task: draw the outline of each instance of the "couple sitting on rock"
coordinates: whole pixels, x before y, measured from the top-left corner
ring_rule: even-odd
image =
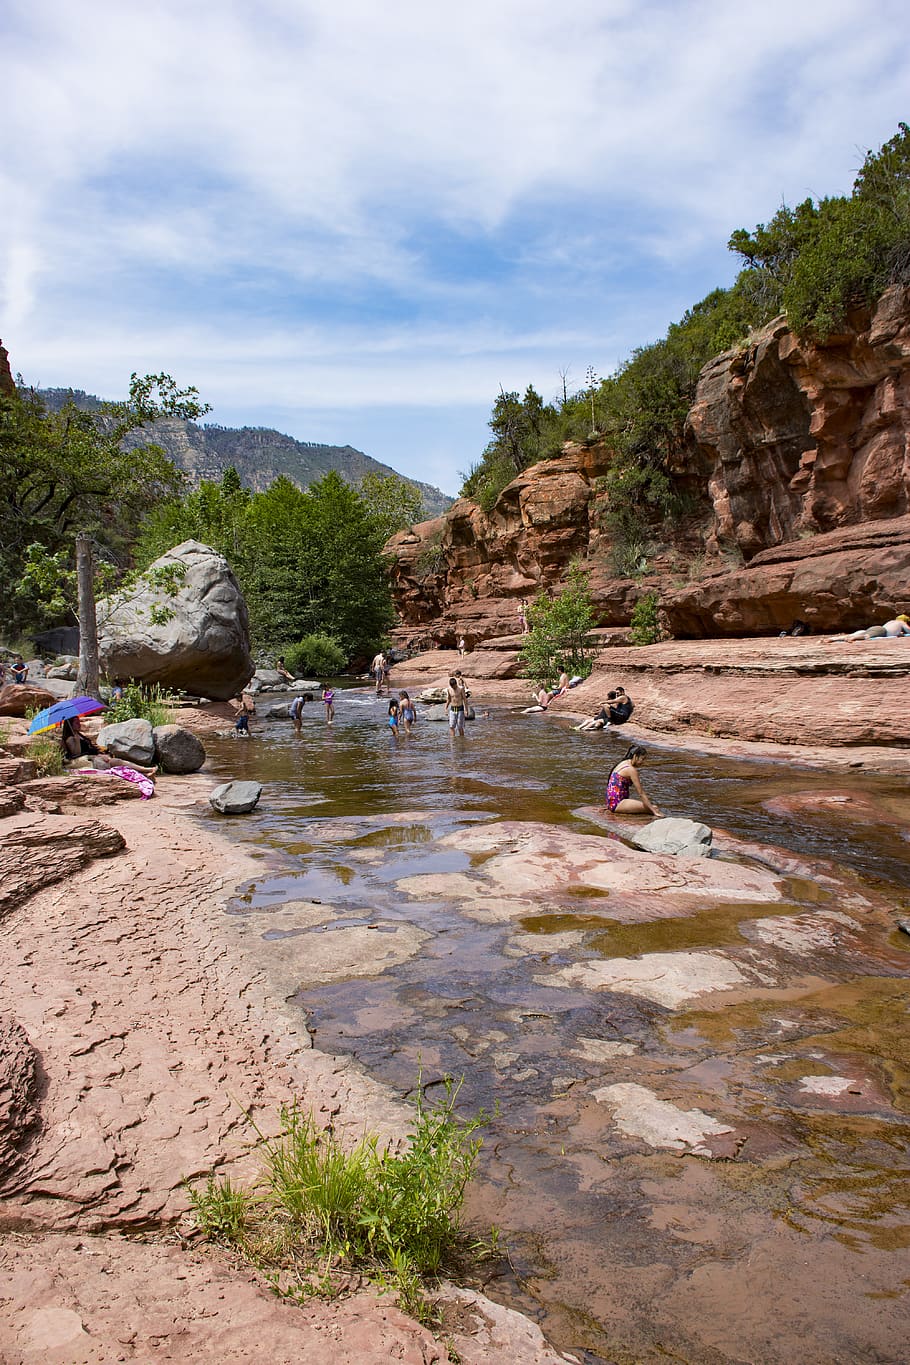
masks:
[[[634,704],[621,686],[609,693],[606,701],[593,717],[574,727],[576,731],[587,732],[622,725],[629,719],[634,709]]]

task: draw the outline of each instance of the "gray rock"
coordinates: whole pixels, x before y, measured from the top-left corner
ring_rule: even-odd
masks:
[[[288,684],[286,679],[276,670],[263,668],[256,670],[248,687],[250,691],[253,684],[258,683],[257,691],[283,691],[287,689]]]
[[[30,678],[44,677],[47,671],[42,660],[38,659],[27,660],[27,664]]]
[[[144,766],[152,765],[155,757],[155,741],[151,724],[143,718],[134,718],[126,721],[106,726],[99,731],[97,742],[111,756]]]
[[[225,814],[240,814],[252,811],[260,799],[262,788],[260,784],[252,781],[232,781],[220,785],[213,790],[208,800],[216,811]]]
[[[448,694],[446,688],[427,688],[415,699],[420,703],[432,704],[433,703],[445,703]]]
[[[99,603],[99,645],[103,670],[109,677],[130,678],[221,700],[235,696],[253,675],[247,609],[235,579],[225,559],[210,548],[195,541],[185,541],[155,561],[150,570],[177,566],[183,575],[175,580],[173,597],[165,588],[140,584],[138,589],[108,598]],[[155,616],[167,617],[156,624]]]
[[[264,715],[266,719],[288,719],[290,711],[290,702],[279,702],[271,704],[265,711]]]
[[[175,774],[184,774],[198,771],[205,763],[206,753],[203,745],[196,735],[177,725],[171,724],[155,727],[153,731],[156,757],[164,772]]]
[[[419,712],[420,719],[432,722],[447,722],[448,718],[448,714],[445,705],[429,705]]]
[[[76,695],[76,686],[74,682],[52,677],[46,676],[40,679],[40,685],[43,690],[52,694],[56,700],[65,699]]]
[[[317,681],[313,681],[302,679],[295,679],[292,683],[287,684],[288,689],[296,691],[310,691],[315,692],[320,690],[320,683]]]
[[[56,664],[46,670],[46,676],[53,678],[72,681],[75,681],[78,671],[78,664],[75,662],[67,662],[60,664]]]
[[[710,855],[710,847],[713,837],[711,829],[704,824],[683,818],[666,817],[655,820],[626,836],[635,847],[654,853],[666,853],[687,857],[706,857]]]

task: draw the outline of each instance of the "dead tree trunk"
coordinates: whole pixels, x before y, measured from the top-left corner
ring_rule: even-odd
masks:
[[[94,586],[94,560],[91,536],[86,533],[79,533],[76,538],[76,557],[79,625],[80,638],[77,694],[91,696],[100,700],[99,654]]]

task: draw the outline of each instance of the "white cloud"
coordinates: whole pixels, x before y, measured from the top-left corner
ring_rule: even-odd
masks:
[[[358,0],[159,0],[145,7],[106,0],[6,0],[0,79],[6,97],[0,171],[4,229],[0,252],[5,337],[17,366],[47,381],[122,392],[124,369],[167,368],[214,399],[247,391],[250,404],[309,402],[360,408],[411,401],[489,404],[500,383],[520,388],[531,379],[549,393],[560,366],[603,371],[733,271],[723,247],[730,230],[770,217],[781,200],[846,190],[865,148],[890,136],[906,110],[910,49],[900,0],[771,0],[749,12],[707,0],[564,0],[465,0],[455,9],[402,0],[387,6]]]

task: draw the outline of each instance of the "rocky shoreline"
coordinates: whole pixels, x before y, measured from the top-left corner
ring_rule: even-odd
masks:
[[[226,832],[200,820],[212,780],[201,775],[160,778],[153,802],[122,801],[91,820],[65,813],[39,815],[37,824],[97,826],[100,844],[36,892],[34,879],[6,907],[0,959],[0,982],[11,1013],[4,1016],[0,1108],[2,1218],[0,1238],[0,1346],[7,1365],[148,1360],[194,1361],[211,1353],[230,1361],[261,1360],[264,1342],[275,1364],[331,1355],[337,1362],[443,1362],[447,1347],[376,1292],[364,1287],[343,1301],[291,1306],[275,1298],[248,1268],[193,1238],[186,1184],[215,1171],[244,1179],[255,1170],[251,1119],[268,1132],[282,1103],[297,1095],[324,1122],[355,1139],[368,1130],[394,1142],[406,1133],[409,1111],[347,1059],[315,1051],[301,1019],[270,993],[262,974],[235,953],[226,902],[241,883],[262,872],[261,856],[240,849]],[[533,1323],[471,1292],[453,1290],[451,1339],[465,1362],[558,1362]],[[21,856],[21,815],[0,823],[0,859],[5,869]]]

